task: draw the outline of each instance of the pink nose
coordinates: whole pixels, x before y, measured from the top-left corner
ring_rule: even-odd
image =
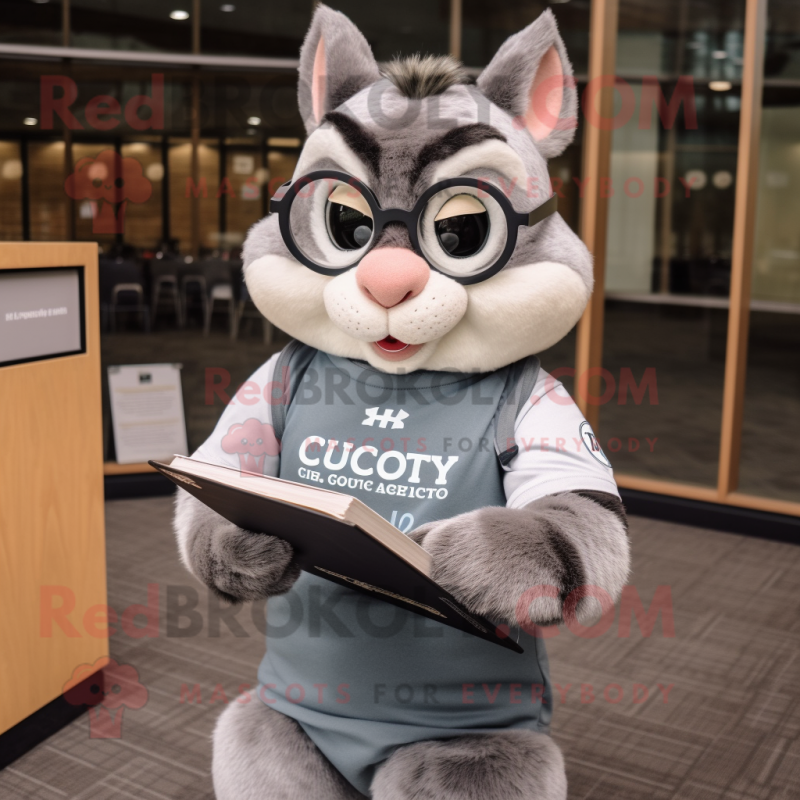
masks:
[[[408,248],[384,247],[369,252],[360,263],[356,271],[356,280],[362,291],[371,299],[385,308],[390,308],[421,293],[425,287],[430,276],[430,269],[425,261]]]

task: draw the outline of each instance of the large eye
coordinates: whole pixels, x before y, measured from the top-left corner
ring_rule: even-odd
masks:
[[[351,187],[341,184],[334,189],[328,199],[326,212],[328,232],[332,242],[341,250],[357,250],[367,245],[372,237],[373,229],[373,223],[372,214],[368,204],[363,196]]]
[[[473,195],[462,194],[449,199],[436,216],[434,222],[435,233],[442,248],[451,256],[461,258],[472,256],[479,252],[487,240],[490,226],[488,213],[484,205]]]
[[[438,270],[454,277],[466,277],[477,275],[493,266],[501,255],[508,239],[508,226],[504,210],[492,193],[467,185],[455,185],[435,193],[428,201],[419,221],[418,232],[420,246],[428,262]]]

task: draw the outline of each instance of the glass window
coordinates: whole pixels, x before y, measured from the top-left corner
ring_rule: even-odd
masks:
[[[0,107],[3,112],[0,116],[0,131],[19,137],[23,134],[30,134],[39,129],[41,113],[39,78],[37,66],[32,69],[29,64],[20,65],[14,62],[0,59]]]
[[[265,215],[264,193],[270,178],[262,148],[256,146],[226,143],[224,147],[224,178],[220,199],[223,205],[219,218],[224,222],[224,227],[220,232],[218,247],[224,250],[240,250],[244,242],[248,229]]]
[[[800,292],[800,169],[800,52],[795,45],[800,39],[800,16],[796,2],[774,0],[769,5],[768,32],[766,49],[755,242],[752,270],[752,293],[739,488],[742,492],[791,501],[800,502]]]
[[[198,164],[199,184],[202,188],[199,199],[199,231],[201,252],[208,253],[219,246],[218,234],[220,227],[221,204],[220,200],[225,188],[222,184],[220,168],[220,155],[218,143],[213,140],[201,140],[198,147]],[[188,192],[185,192],[183,199],[187,206],[189,205]]]
[[[63,139],[48,141],[27,141],[28,180],[30,225],[30,238],[34,241],[58,241],[68,239],[67,221],[69,210],[64,186],[65,174],[65,147]]]
[[[288,3],[277,0],[236,0],[228,4],[221,0],[201,0],[201,49],[202,53],[248,56],[297,58],[305,35],[310,24],[313,2]]]
[[[617,79],[609,201],[604,352],[605,379],[601,398],[600,438],[618,472],[711,486],[716,485],[727,326],[740,99],[744,2],[719,0],[697,5],[674,0],[645,8],[634,0],[621,0]]]
[[[59,46],[63,45],[62,20],[62,3],[58,0],[53,0],[43,3],[32,2],[32,0],[4,0],[2,12],[0,16],[0,42],[17,44]]]
[[[16,141],[0,141],[0,240],[9,241],[23,240],[22,219],[22,185],[23,167],[20,144]]]
[[[170,225],[169,230],[170,240],[177,251],[186,254],[191,253],[192,245],[191,216],[189,199],[193,191],[202,192],[202,181],[198,187],[193,185],[191,166],[192,146],[190,139],[170,139],[168,151],[169,210]]]
[[[588,68],[589,24],[589,0],[577,0],[552,4],[546,0],[505,0],[501,3],[488,3],[484,0],[463,0],[462,21],[463,26],[462,41],[462,60],[469,67],[483,67],[488,63],[506,39],[531,23],[549,7],[555,15],[576,76],[585,76]]]
[[[348,16],[364,35],[371,47],[376,59],[386,61],[398,55],[402,56],[418,52],[424,54],[445,54],[449,53],[450,0],[408,0],[402,3],[366,3],[361,0],[334,0],[330,5]]]
[[[157,250],[163,238],[163,183],[165,172],[163,161],[163,151],[160,137],[154,137],[148,140],[141,140],[128,142],[121,144],[120,153],[123,159],[132,159],[139,167],[134,166],[134,174],[145,183],[147,187],[140,196],[132,197],[126,206],[124,221],[124,243],[145,252]]]
[[[125,210],[112,200],[107,199],[114,190],[112,186],[117,177],[115,148],[113,142],[72,143],[73,175],[87,175],[88,180],[75,179],[75,188],[69,192],[74,203],[75,223],[74,221],[75,238],[79,241],[97,241],[101,247],[101,251],[107,251],[115,243],[118,223],[120,228],[125,224]]]
[[[126,50],[144,50],[190,52],[192,45],[192,0],[174,0],[168,3],[161,0],[70,0],[70,43],[72,47]]]
[[[295,137],[304,133],[297,105],[297,79],[295,72],[274,74],[252,73],[227,75],[218,74],[201,82],[201,127],[204,136],[248,138],[251,144],[256,144],[261,136],[286,136]]]

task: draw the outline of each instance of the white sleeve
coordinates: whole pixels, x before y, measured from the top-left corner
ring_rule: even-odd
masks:
[[[269,476],[277,476],[279,469],[279,446],[272,428],[272,404],[270,400],[281,394],[273,384],[273,377],[278,353],[274,355],[243,384],[225,408],[212,434],[194,453],[193,457],[208,462],[250,471],[257,471]]]
[[[567,491],[586,490],[606,492],[618,496],[611,466],[593,432],[575,403],[560,383],[541,369],[530,400],[519,414],[515,423],[515,441],[520,451],[509,464],[510,470],[504,476],[504,486],[508,508],[519,508],[541,497]]]

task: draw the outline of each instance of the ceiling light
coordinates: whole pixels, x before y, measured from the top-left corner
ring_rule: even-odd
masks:
[[[256,116],[252,116],[247,119],[247,121],[248,125],[255,126],[259,125],[261,122],[261,118]]]
[[[712,57],[715,59],[720,60],[727,58],[728,54],[725,50],[714,50],[712,53]]]
[[[715,187],[722,190],[729,188],[733,183],[733,176],[731,172],[727,170],[721,170],[714,173],[712,177],[712,182]]]
[[[713,91],[723,92],[724,91],[728,91],[732,88],[732,84],[730,81],[722,80],[715,80],[708,83],[709,88]]]
[[[703,189],[707,183],[707,173],[700,169],[693,169],[686,172],[684,179],[686,186],[688,187],[693,191]]]
[[[223,4],[220,8],[222,12],[224,12],[229,13],[234,11],[235,9],[235,5],[231,4]]]
[[[181,21],[188,19],[190,15],[187,11],[178,9],[180,10],[175,10],[170,13],[170,18],[174,20]]]
[[[37,125],[38,121],[38,119],[34,117],[27,117],[23,119],[23,124],[27,126],[33,126]]]

